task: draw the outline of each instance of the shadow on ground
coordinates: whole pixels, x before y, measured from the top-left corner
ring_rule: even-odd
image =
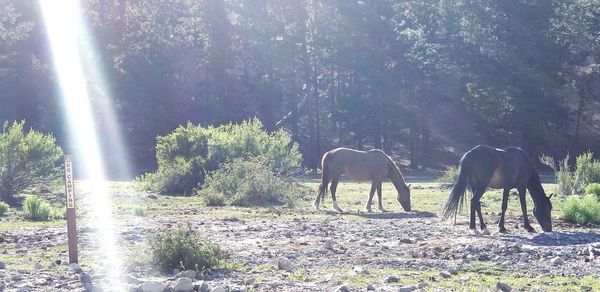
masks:
[[[501,236],[503,240],[516,242],[517,241],[523,241],[528,242],[532,245],[541,246],[562,246],[586,244],[600,242],[600,233],[594,232],[584,232],[579,231],[575,232],[563,232],[541,233],[535,235],[531,238],[523,237],[525,236],[506,234]]]
[[[424,212],[415,211],[417,212],[397,212],[375,213],[351,212],[345,212],[340,215],[349,216],[356,216],[367,219],[412,219],[419,218],[436,217],[435,213],[423,211]],[[328,214],[340,214],[336,212],[330,211],[324,211]]]

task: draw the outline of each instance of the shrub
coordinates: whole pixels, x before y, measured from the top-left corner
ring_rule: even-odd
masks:
[[[458,168],[454,166],[448,166],[444,172],[443,172],[441,177],[437,179],[438,182],[445,183],[455,183],[458,177]]]
[[[556,165],[554,159],[551,157],[543,154],[540,158],[540,162],[545,165],[549,166],[554,172],[555,176],[556,188],[556,192],[558,196],[563,197],[567,197],[574,194],[574,185],[575,181],[574,176],[570,171],[569,162],[569,154],[563,159],[559,161],[558,165]]]
[[[569,222],[576,223],[580,225],[584,225],[588,223],[600,223],[600,203],[594,195],[589,195],[589,194],[581,198],[575,196],[571,196],[566,199],[562,208],[563,212],[563,219]]]
[[[205,188],[200,191],[199,195],[205,198],[212,196],[222,196],[226,203],[237,206],[248,206],[282,204],[293,205],[296,199],[306,194],[308,190],[291,179],[287,179],[279,176],[268,167],[264,157],[257,157],[250,160],[246,160],[239,158],[235,159],[231,162],[225,163],[221,168],[210,175],[206,182]]]
[[[593,153],[589,151],[579,155],[576,159],[576,167],[574,175],[575,177],[575,183],[576,192],[581,193],[583,192],[585,186],[591,183],[600,183],[600,161],[593,159]]]
[[[0,201],[0,216],[2,216],[8,211],[9,207],[9,205],[4,202]]]
[[[144,180],[146,185],[162,194],[186,194],[204,184],[206,174],[218,169],[222,163],[228,162],[236,158],[242,158],[247,159],[258,156],[262,156],[266,158],[268,168],[278,175],[287,176],[297,173],[300,169],[301,156],[297,143],[292,143],[290,135],[282,129],[271,134],[263,130],[261,122],[256,118],[239,124],[228,124],[215,127],[201,127],[189,123],[185,126],[180,126],[168,135],[157,137],[156,155],[158,167],[157,173],[144,175],[138,180]]]
[[[51,206],[47,201],[39,197],[35,196],[28,196],[24,201],[23,206],[23,210],[26,214],[29,219],[36,221],[47,221],[49,220],[65,218],[66,214],[66,210],[64,208],[56,207]]]
[[[48,202],[38,197],[34,196],[30,196],[25,199],[23,205],[23,209],[27,215],[27,217],[35,221],[45,221],[49,220],[51,213],[51,208]]]
[[[585,188],[585,192],[586,194],[590,194],[596,196],[597,199],[600,200],[600,183],[590,183],[592,184],[588,184]]]
[[[203,200],[206,206],[224,206],[225,204],[225,197],[220,193],[208,192],[208,191],[204,193],[203,194]]]
[[[134,216],[138,216],[141,217],[145,216],[145,211],[143,207],[139,206],[135,206],[133,209],[133,212]]]
[[[165,273],[169,273],[175,268],[183,270],[188,269],[192,269],[201,273],[210,270],[218,265],[223,256],[221,249],[217,245],[202,242],[200,234],[189,227],[184,229],[168,230],[161,231],[157,234],[155,240],[150,241],[150,248],[153,262]]]
[[[31,129],[26,133],[24,133],[24,121],[21,122],[14,122],[10,127],[6,121],[3,126],[3,131],[0,135],[0,199],[12,205],[15,204],[15,195],[22,192],[30,190],[43,184],[47,184],[56,179],[59,174],[57,164],[63,153],[60,147],[55,144],[55,139],[51,134],[46,135]]]

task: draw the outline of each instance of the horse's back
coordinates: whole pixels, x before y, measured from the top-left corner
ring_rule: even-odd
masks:
[[[476,181],[482,182],[487,182],[487,185],[492,188],[503,188],[522,187],[528,180],[532,172],[535,171],[526,153],[520,147],[508,147],[502,149],[484,145],[478,145],[466,153],[461,160],[461,165],[467,165],[470,173],[470,178]]]
[[[387,164],[387,155],[382,151],[377,149],[366,151],[357,150],[348,148],[337,148],[328,152],[324,157],[323,163],[328,163],[328,169],[336,175],[343,173],[352,178],[357,179],[373,179],[387,176],[388,171]]]

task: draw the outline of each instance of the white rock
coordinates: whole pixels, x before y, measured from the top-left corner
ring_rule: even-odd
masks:
[[[176,277],[174,278],[187,278],[194,279],[196,276],[196,271],[191,270],[188,270],[180,272],[174,276]]]
[[[502,282],[497,282],[496,288],[504,292],[508,292],[512,290],[512,288],[509,284]]]
[[[369,274],[369,273],[368,269],[365,268],[361,266],[355,266],[353,269],[354,272],[359,275],[365,275]]]
[[[174,291],[177,292],[188,292],[193,291],[193,284],[191,279],[186,277],[183,277],[178,279],[174,287]]]
[[[333,249],[333,243],[331,239],[326,239],[324,242],[324,247],[325,249],[329,249],[329,250]]]
[[[43,266],[40,261],[37,261],[34,266],[34,269],[36,270],[40,270],[44,267]]]
[[[459,283],[463,284],[469,281],[471,277],[468,275],[466,275],[464,276],[459,279],[458,280]]]
[[[279,270],[283,270],[290,271],[293,269],[292,264],[292,263],[289,259],[284,257],[280,257],[277,261],[277,266]]]
[[[194,288],[199,292],[207,292],[209,291],[209,287],[207,283],[204,281],[199,281],[195,283],[194,284]]]
[[[399,292],[411,292],[419,289],[417,288],[419,287],[413,286],[415,285],[412,285],[408,286],[403,286],[398,289]]]
[[[453,274],[448,271],[441,271],[439,275],[443,278],[448,278]]]
[[[70,263],[68,267],[72,270],[78,273],[82,271],[82,269],[79,264],[75,263]]]
[[[350,289],[345,285],[341,285],[337,287],[333,290],[336,292],[350,292]]]
[[[149,281],[142,283],[139,287],[139,289],[143,292],[162,292],[166,289],[166,285],[162,282],[158,281]]]
[[[557,256],[558,257],[555,257],[550,260],[551,264],[556,266],[560,265],[564,263],[564,261],[561,257]]]

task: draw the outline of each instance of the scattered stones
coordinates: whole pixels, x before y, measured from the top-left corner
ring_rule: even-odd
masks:
[[[1,261],[0,262],[0,269],[5,269],[6,267],[5,263]]]
[[[34,269],[37,270],[41,270],[43,267],[42,263],[39,261],[37,261],[34,266]]]
[[[191,279],[186,277],[180,277],[177,281],[173,289],[174,289],[175,292],[188,292],[193,291],[194,287]]]
[[[141,291],[142,292],[162,292],[166,289],[166,285],[162,282],[158,281],[147,281],[149,282],[145,282],[140,285],[139,288]]]
[[[371,284],[367,284],[366,289],[366,290],[370,291],[374,291],[375,289],[375,287]]]
[[[471,277],[468,275],[466,275],[462,277],[457,280],[459,283],[463,284],[467,283],[470,279]]]
[[[438,274],[443,278],[447,278],[451,277],[452,273],[451,273],[448,271],[443,271]]]
[[[277,266],[279,270],[283,270],[290,271],[293,269],[292,262],[287,258],[283,257],[279,257],[277,261]]]
[[[399,278],[393,275],[389,275],[384,278],[384,283],[395,283],[399,282]]]
[[[496,288],[504,292],[508,292],[512,290],[512,288],[509,284],[502,282],[498,282],[497,281]]]

